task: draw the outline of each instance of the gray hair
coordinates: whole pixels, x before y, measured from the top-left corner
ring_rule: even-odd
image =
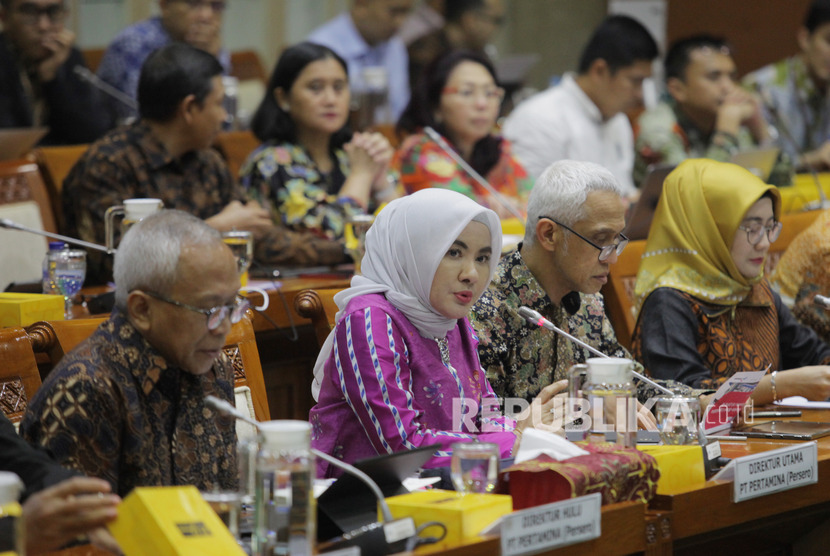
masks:
[[[114,258],[114,280],[116,285],[115,304],[120,310],[125,310],[129,293],[137,289],[166,295],[176,282],[179,257],[185,246],[209,246],[222,243],[222,238],[219,232],[195,216],[178,210],[162,210],[143,219],[131,227],[121,240]]]
[[[618,181],[609,170],[595,163],[570,160],[561,160],[550,164],[536,181],[528,200],[527,219],[524,244],[528,246],[535,244],[536,225],[541,216],[547,216],[567,226],[571,226],[586,217],[584,206],[588,193],[595,191],[611,191],[622,197],[624,192]]]

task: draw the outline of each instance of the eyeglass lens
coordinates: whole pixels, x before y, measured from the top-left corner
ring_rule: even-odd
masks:
[[[58,23],[62,21],[66,14],[66,9],[62,3],[54,4],[42,7],[31,3],[22,3],[16,10],[22,15],[28,24],[35,24],[45,15],[51,23]]]

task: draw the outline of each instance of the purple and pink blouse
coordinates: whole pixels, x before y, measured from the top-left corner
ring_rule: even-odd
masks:
[[[514,432],[515,420],[503,416],[494,393],[480,365],[474,332],[467,318],[459,320],[457,325],[446,334],[449,364],[444,363],[438,341],[423,337],[411,322],[381,294],[366,294],[350,301],[336,327],[332,353],[326,363],[318,403],[310,412],[313,447],[349,463],[368,457],[435,444],[441,445],[424,467],[448,466],[452,443],[473,440],[498,443],[502,457],[510,457],[515,440]],[[342,472],[318,458],[318,477],[337,477]]]

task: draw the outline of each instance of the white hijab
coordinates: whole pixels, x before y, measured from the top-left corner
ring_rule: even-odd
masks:
[[[402,312],[425,338],[443,338],[458,322],[442,315],[430,306],[429,298],[434,276],[441,261],[449,248],[471,221],[484,223],[490,231],[492,252],[488,285],[494,274],[498,263],[502,242],[500,222],[495,212],[480,205],[462,194],[444,189],[430,188],[393,201],[379,214],[367,233],[365,254],[361,262],[361,274],[352,278],[351,287],[337,294],[334,299],[339,309],[334,322],[339,323],[350,300],[356,297],[372,293],[383,293],[389,302]],[[314,400],[318,399],[326,362],[333,348],[334,329],[327,338],[315,363],[312,390]]]

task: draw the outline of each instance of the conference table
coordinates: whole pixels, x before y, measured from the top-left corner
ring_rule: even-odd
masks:
[[[627,502],[604,506],[601,511],[601,536],[593,540],[540,553],[549,556],[565,556],[587,554],[617,555],[632,554],[666,555],[719,554],[792,554],[793,547],[804,549],[812,542],[812,546],[825,546],[830,532],[830,437],[818,438],[818,483],[736,503],[732,501],[733,485],[731,481],[713,481],[669,495],[658,495],[649,503]],[[751,439],[747,441],[721,441],[723,456],[731,458],[760,453],[796,443],[792,441]],[[487,537],[430,553],[448,556],[497,556],[501,554],[499,537]],[[54,553],[63,556],[96,556],[103,553],[91,547],[77,547]],[[800,420],[830,422],[830,410],[804,410]]]

